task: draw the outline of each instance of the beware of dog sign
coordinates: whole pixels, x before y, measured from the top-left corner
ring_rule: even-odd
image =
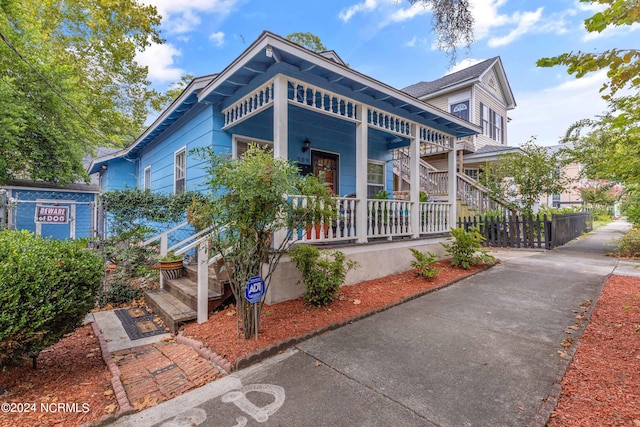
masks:
[[[35,222],[49,224],[64,224],[68,223],[68,218],[69,208],[66,206],[37,206],[35,216]]]

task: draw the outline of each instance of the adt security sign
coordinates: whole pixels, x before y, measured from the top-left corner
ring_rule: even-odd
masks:
[[[259,276],[252,276],[246,286],[245,291],[245,297],[249,303],[254,304],[259,302],[261,298],[265,293],[265,283],[263,279]]]

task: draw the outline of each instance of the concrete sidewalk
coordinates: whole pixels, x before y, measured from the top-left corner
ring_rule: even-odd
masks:
[[[616,270],[617,260],[604,255],[615,247],[612,243],[629,225],[616,222],[555,250],[521,256],[505,256],[502,264],[451,286],[305,342],[278,356],[137,414],[121,418],[115,424],[124,426],[177,425],[348,426],[362,425],[373,426],[544,426],[560,391],[560,382],[607,276]]]

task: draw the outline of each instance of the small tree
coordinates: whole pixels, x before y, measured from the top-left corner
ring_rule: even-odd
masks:
[[[212,250],[221,255],[229,275],[232,292],[236,299],[238,316],[246,339],[251,338],[257,331],[253,318],[252,307],[244,297],[245,287],[251,277],[261,275],[263,263],[267,264],[266,272],[263,276],[268,290],[272,275],[290,239],[295,240],[307,224],[318,218],[331,221],[336,215],[335,203],[331,198],[328,188],[312,176],[303,177],[299,174],[296,166],[284,160],[274,158],[272,153],[255,144],[249,144],[249,148],[240,160],[218,155],[209,147],[196,150],[199,155],[208,160],[207,173],[212,197],[205,206],[198,210],[215,227],[221,230],[211,241]],[[271,238],[274,232],[285,229],[291,234],[270,251]],[[309,197],[306,204],[297,204],[290,198],[291,194]],[[257,304],[259,318],[265,298]]]
[[[556,153],[549,153],[546,149],[535,144],[534,139],[521,146],[519,152],[505,154],[500,157],[499,161],[488,165],[482,174],[480,180],[491,192],[495,198],[511,201],[511,208],[519,210],[526,214],[532,214],[534,205],[538,202],[543,195],[562,193],[568,184],[568,180],[562,170],[562,162],[560,156]]]

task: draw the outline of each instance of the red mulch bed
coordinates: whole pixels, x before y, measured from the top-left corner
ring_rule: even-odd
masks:
[[[436,278],[428,279],[417,277],[413,270],[399,274],[368,281],[341,288],[336,301],[326,307],[313,307],[305,305],[301,298],[263,307],[258,340],[253,339],[247,340],[237,335],[236,312],[233,306],[212,315],[207,322],[200,324],[190,323],[183,330],[184,335],[203,342],[205,346],[233,363],[240,357],[293,337],[301,337],[311,332],[337,322],[342,322],[357,316],[397,302],[403,299],[425,291],[439,287],[452,281],[486,268],[482,266],[477,266],[467,270],[451,266],[448,261],[440,261],[436,266],[440,271]]]
[[[555,427],[568,426],[592,427],[613,426],[640,426],[640,278],[617,276],[612,276],[607,281],[589,322],[581,338],[573,359],[562,382],[562,391],[556,408],[550,418],[550,425]]]
[[[116,412],[118,407],[111,383],[111,375],[103,360],[98,342],[90,325],[79,328],[59,342],[40,353],[37,359],[37,370],[32,370],[32,359],[26,359],[23,366],[7,366],[0,373],[0,384],[9,391],[0,396],[0,426],[76,426],[96,420],[107,414]]]

